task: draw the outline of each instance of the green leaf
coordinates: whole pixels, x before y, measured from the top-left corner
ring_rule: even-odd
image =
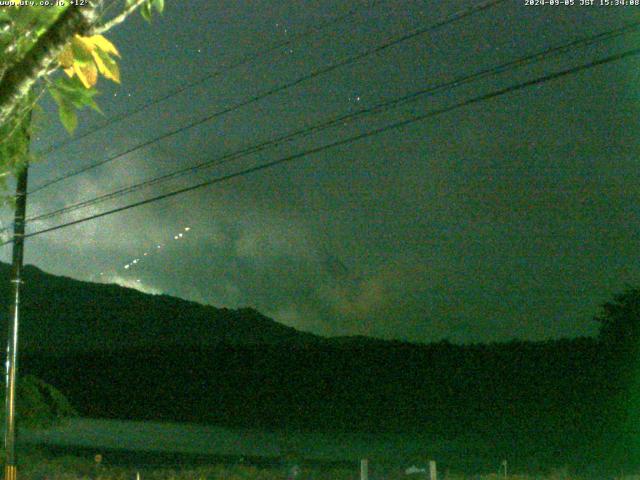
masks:
[[[98,113],[99,113],[102,115],[104,115],[103,111],[100,108],[93,98],[92,98],[87,101],[86,106],[87,106]]]
[[[152,5],[159,14],[162,14],[164,9],[164,4],[165,4],[164,0],[152,0]]]
[[[76,110],[88,107],[102,114],[102,112],[93,97],[99,93],[93,88],[86,89],[76,77],[71,78],[63,77],[59,77],[49,89],[50,93],[58,105],[60,120],[70,134],[77,128],[78,120]]]
[[[96,54],[98,56],[98,60],[96,62],[99,68],[101,73],[107,78],[112,80],[117,83],[120,83],[120,72],[119,67],[117,63],[114,59],[110,57],[108,53],[104,52],[103,50],[97,49]]]
[[[78,121],[76,110],[71,106],[65,103],[59,105],[59,116],[62,123],[66,130],[67,130],[71,135],[77,127]]]
[[[146,21],[151,22],[151,5],[153,0],[148,0],[141,6],[140,11],[142,16]]]
[[[77,115],[74,107],[70,99],[65,93],[63,89],[52,87],[48,90],[58,105],[59,115],[61,122],[67,131],[71,134],[77,126]]]
[[[71,78],[65,77],[61,77],[54,83],[53,88],[63,95],[71,103],[77,108],[81,108],[87,106],[92,107],[92,103],[94,103],[93,97],[99,93],[95,88],[85,88],[81,81],[76,77]]]

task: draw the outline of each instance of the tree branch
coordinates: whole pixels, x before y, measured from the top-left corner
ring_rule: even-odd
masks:
[[[91,0],[86,6],[78,7],[72,5],[68,7],[45,33],[41,35],[32,48],[27,52],[23,58],[6,71],[0,82],[0,126],[5,124],[20,102],[29,92],[37,80],[46,74],[49,67],[56,59],[64,47],[75,34],[87,35],[95,21],[97,13],[97,7],[101,0]]]
[[[132,14],[135,10],[141,6],[146,0],[136,0],[128,6],[118,15],[107,22],[101,25],[94,27],[91,31],[92,34],[102,34],[108,31],[114,27],[124,22],[128,16]]]

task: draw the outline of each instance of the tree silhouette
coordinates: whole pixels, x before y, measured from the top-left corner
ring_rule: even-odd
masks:
[[[615,296],[613,300],[604,304],[601,313],[594,319],[600,323],[599,338],[604,346],[615,350],[624,356],[632,355],[635,357],[638,351],[638,347],[640,338],[640,288],[628,288],[626,291]]]
[[[594,319],[600,323],[599,340],[602,351],[602,367],[600,371],[600,381],[596,381],[601,393],[601,409],[600,414],[605,420],[605,443],[608,447],[607,456],[611,461],[628,466],[640,464],[640,292],[640,288],[629,288],[622,293],[615,296],[613,300],[604,304],[601,313]]]

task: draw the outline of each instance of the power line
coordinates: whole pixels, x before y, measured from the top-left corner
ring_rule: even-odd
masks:
[[[489,0],[448,17],[427,27],[421,28],[378,46],[342,60],[313,71],[288,83],[272,88],[252,97],[213,113],[183,126],[160,135],[112,156],[42,184],[29,192],[30,195],[35,193],[67,179],[121,158],[140,149],[199,125],[230,112],[234,111],[280,92],[287,90],[309,80],[331,72],[339,68],[356,62],[371,55],[381,52],[391,47],[421,35],[463,19],[476,13],[483,11],[507,0]]]
[[[297,34],[290,36],[287,40],[276,43],[266,49],[248,53],[229,63],[222,68],[213,71],[196,80],[173,89],[158,97],[154,98],[150,101],[121,114],[115,115],[99,125],[76,136],[57,143],[37,153],[46,155],[78,141],[97,132],[122,121],[193,88],[239,67],[253,63],[273,52],[292,45],[294,41],[303,39],[349,18],[357,13],[360,8],[353,8],[346,13],[309,28]],[[379,0],[373,0],[366,8],[372,8]]]
[[[424,96],[429,96],[450,88],[459,86],[501,73],[545,59],[553,55],[565,53],[577,47],[589,45],[616,37],[638,29],[640,25],[640,21],[622,26],[622,27],[591,36],[580,38],[566,44],[549,48],[511,61],[445,82],[392,99],[358,111],[340,115],[324,121],[275,138],[222,156],[211,160],[187,167],[122,188],[94,198],[76,203],[65,207],[28,218],[30,222],[50,218],[93,205],[134,192],[138,190],[189,174],[201,169],[219,165],[238,159],[301,136],[324,130],[343,122],[352,120],[358,117],[373,113],[379,113],[386,109],[412,101]]]
[[[116,208],[103,212],[26,234],[25,238],[36,236],[68,227],[158,201],[236,178],[244,176],[320,152],[392,130],[402,128],[420,121],[480,102],[494,98],[532,86],[544,83],[602,65],[634,56],[640,55],[640,48],[627,51],[598,60],[509,86],[486,94],[480,95],[456,104],[411,117],[407,119],[344,139],[317,147],[253,167],[205,181],[197,184]],[[5,245],[13,242],[13,240],[7,240],[0,245]]]

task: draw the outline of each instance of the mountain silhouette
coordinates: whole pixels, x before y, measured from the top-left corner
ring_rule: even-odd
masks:
[[[558,461],[586,466],[596,454],[614,459],[608,448],[619,443],[619,428],[611,422],[625,386],[612,380],[612,367],[597,338],[558,339],[539,342],[516,341],[490,344],[457,345],[444,341],[427,345],[357,336],[325,338],[282,325],[251,308],[229,309],[207,306],[165,295],[153,295],[114,285],[90,283],[46,273],[27,265],[20,333],[20,375],[32,374],[60,389],[82,416],[114,419],[171,421],[279,430],[283,429],[340,432],[421,432],[444,438],[477,437],[478,454],[492,461],[516,450],[522,461],[554,466]],[[0,263],[0,298],[8,306],[2,312],[2,333],[5,338],[10,293],[9,266]]]
[[[281,324],[263,315],[253,308],[228,309],[208,306],[166,295],[153,295],[112,284],[91,283],[46,273],[32,265],[24,268],[24,284],[20,326],[20,351],[63,353],[169,346],[211,346],[221,343],[233,345],[292,343],[313,343],[321,341],[320,337]],[[0,262],[0,300],[5,308],[0,308],[1,329],[0,340],[6,343],[8,310],[11,297],[10,266]]]

